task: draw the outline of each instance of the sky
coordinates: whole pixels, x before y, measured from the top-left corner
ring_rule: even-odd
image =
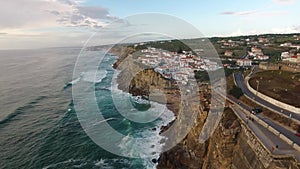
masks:
[[[17,49],[74,46],[83,46],[94,34],[101,34],[98,41],[102,44],[110,43],[114,43],[125,37],[138,32],[156,30],[167,34],[170,30],[172,35],[181,34],[189,38],[197,35],[186,35],[191,31],[188,27],[195,27],[204,37],[221,36],[232,36],[271,33],[300,33],[300,21],[297,16],[300,16],[300,4],[299,0],[188,0],[184,1],[180,0],[153,0],[149,1],[141,0],[54,0],[12,0],[6,1],[2,0],[0,4],[0,49]],[[149,13],[162,14],[163,16],[147,17],[144,13]],[[132,17],[140,15],[144,17]],[[169,19],[163,17],[169,15]],[[161,30],[167,27],[169,30]],[[183,26],[179,24],[189,25]],[[159,31],[156,27],[160,27]]]

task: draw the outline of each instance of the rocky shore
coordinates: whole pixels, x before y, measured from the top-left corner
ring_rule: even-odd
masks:
[[[210,101],[210,95],[211,91],[209,86],[205,85],[199,85],[199,94],[197,98],[190,98],[188,105],[182,102],[181,94],[178,86],[176,83],[164,78],[158,73],[151,69],[141,67],[132,60],[131,53],[135,50],[131,49],[122,49],[123,54],[119,54],[120,58],[113,66],[120,71],[117,81],[120,89],[133,95],[149,96],[153,91],[157,90],[164,94],[165,100],[158,97],[152,97],[153,101],[164,103],[169,110],[173,111],[177,119],[167,126],[163,127],[161,133],[163,134],[165,130],[169,129],[169,126],[175,126],[175,130],[171,131],[172,139],[165,140],[166,144],[170,144],[180,142],[176,146],[162,153],[159,160],[153,160],[154,163],[158,162],[157,169],[198,169],[200,168],[217,169],[221,168],[228,169],[248,168],[253,169],[271,169],[276,168],[280,169],[289,168],[299,168],[298,164],[292,159],[280,160],[274,159],[266,165],[260,158],[249,142],[249,136],[237,117],[229,108],[225,108],[220,121],[217,125],[216,129],[205,142],[199,142],[200,135],[208,116]],[[179,137],[181,129],[186,126],[186,117],[190,117],[194,123],[193,127],[183,139],[176,140],[177,136]],[[196,102],[200,100],[200,105]]]

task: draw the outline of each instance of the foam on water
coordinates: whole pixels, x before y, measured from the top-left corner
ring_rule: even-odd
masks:
[[[118,118],[109,118],[95,123],[94,122],[93,126],[98,125],[105,122],[113,120],[116,120]]]
[[[151,128],[144,128],[134,132],[129,135],[124,137],[119,145],[120,149],[124,152],[123,156],[131,156],[138,155],[144,159],[144,164],[147,168],[152,169],[156,168],[157,164],[155,164],[150,160],[155,159],[159,159],[161,153],[164,145],[164,142],[161,141],[168,139],[160,135],[160,130],[162,126],[166,126],[174,120],[175,120],[175,116],[173,112],[167,109],[166,105],[160,104],[152,101],[150,102],[151,106],[150,109],[146,111],[136,111],[135,109],[131,109],[131,112],[136,112],[140,114],[150,112],[160,112],[160,116],[154,121],[155,129]],[[111,86],[112,88],[111,90],[116,94],[118,98],[128,98],[132,95],[124,92],[118,88],[117,84]],[[115,80],[120,72],[116,71],[113,80]],[[133,139],[129,139],[129,137],[142,138],[144,139],[136,139],[132,142]]]
[[[109,84],[110,80],[110,76],[114,73],[113,80],[116,81],[117,76],[120,72],[111,68],[111,63],[108,61],[114,61],[111,59],[106,59],[107,63],[97,71],[96,76],[94,71],[88,69],[81,73],[80,77],[72,81],[72,84],[76,84],[79,81],[81,81],[78,86],[82,83],[90,85],[94,85],[96,83],[95,87],[97,99],[103,107],[104,110],[108,110],[105,115],[106,119],[91,122],[91,126],[95,126],[100,129],[103,123],[107,122],[111,125],[116,125],[115,128],[121,127],[122,132],[127,133],[119,143],[117,144],[125,157],[106,155],[105,151],[99,150],[98,151],[92,160],[89,155],[86,159],[79,156],[69,156],[65,159],[73,158],[65,161],[61,159],[57,159],[50,165],[44,167],[44,169],[59,168],[99,168],[103,169],[136,168],[143,168],[152,169],[156,168],[157,164],[152,162],[152,159],[158,159],[162,151],[164,144],[162,141],[168,139],[160,135],[160,130],[162,126],[166,126],[175,119],[174,113],[167,109],[166,105],[165,105],[150,101],[151,107],[146,111],[138,111],[134,108],[127,107],[126,113],[134,115],[146,116],[150,112],[155,113],[159,112],[157,119],[148,123],[135,125],[137,124],[116,113],[116,109],[111,107],[115,103],[110,103],[109,99],[110,92],[113,92],[116,96],[122,100],[131,98],[131,94],[119,90],[117,84],[111,85]],[[126,158],[126,156],[132,156],[137,153],[141,159],[134,159]],[[69,129],[64,127],[64,131],[73,130],[73,126]],[[70,108],[67,112],[70,114],[74,111]],[[66,120],[65,124],[75,122]],[[130,139],[130,137],[141,138],[139,139]],[[110,134],[105,130],[106,135]],[[88,151],[84,153],[90,154]],[[82,140],[77,140],[81,143]],[[78,138],[72,137],[76,140]],[[68,140],[67,138],[62,140]],[[68,125],[63,125],[67,127]]]
[[[83,80],[87,82],[96,83],[100,83],[107,75],[107,71],[105,70],[99,70],[101,71],[97,71],[95,74],[95,71],[91,71],[85,72],[83,74]]]
[[[71,159],[49,165],[47,166],[42,168],[45,169],[60,168],[64,168],[67,166],[69,166],[73,168],[81,168],[86,167],[84,168],[90,167],[102,169],[116,169],[116,167],[114,166],[120,165],[131,166],[132,164],[132,162],[126,159],[102,159],[94,161],[92,161],[81,159]]]

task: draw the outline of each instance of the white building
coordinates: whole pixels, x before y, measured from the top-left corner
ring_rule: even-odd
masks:
[[[291,57],[290,56],[289,52],[282,52],[281,55],[281,59],[282,61],[286,61],[289,60],[287,59]]]
[[[237,65],[242,66],[251,66],[252,65],[252,61],[249,59],[238,59],[237,61]]]
[[[261,55],[257,56],[253,59],[258,60],[268,60],[269,58],[269,56],[265,55]]]
[[[295,63],[300,63],[300,55],[293,55],[295,56],[291,56],[291,57],[287,59],[287,61]]]

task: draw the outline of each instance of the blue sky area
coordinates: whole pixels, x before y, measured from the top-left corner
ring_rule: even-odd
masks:
[[[120,1],[114,0],[104,0],[100,1],[90,0],[84,3],[85,5],[96,6],[100,6],[108,9],[111,14],[118,17],[125,17],[130,15],[148,12],[155,12],[169,14],[183,19],[197,27],[200,31],[209,36],[220,35],[230,35],[273,32],[277,31],[279,32],[298,27],[299,23],[297,17],[300,16],[300,8],[299,1],[287,0],[229,0],[223,1],[217,0],[201,1],[197,0],[193,1],[155,0],[148,1],[134,0],[124,0]]]
[[[300,25],[298,17],[300,15],[300,4],[299,0],[192,0],[185,1],[179,0],[153,0],[149,1],[143,0],[10,0],[10,1],[0,1],[0,49],[23,48],[30,48],[81,45],[85,43],[94,32],[107,31],[107,27],[113,22],[119,19],[124,21],[127,17],[138,14],[147,13],[158,13],[167,14],[182,19],[197,28],[205,37],[220,36],[231,36],[272,33],[300,33]],[[102,39],[103,43],[107,43],[121,34],[119,29],[119,31],[106,36]],[[184,28],[176,27],[175,25],[174,31],[182,32]],[[138,28],[131,26],[131,33]],[[145,19],[142,24],[146,23]]]

